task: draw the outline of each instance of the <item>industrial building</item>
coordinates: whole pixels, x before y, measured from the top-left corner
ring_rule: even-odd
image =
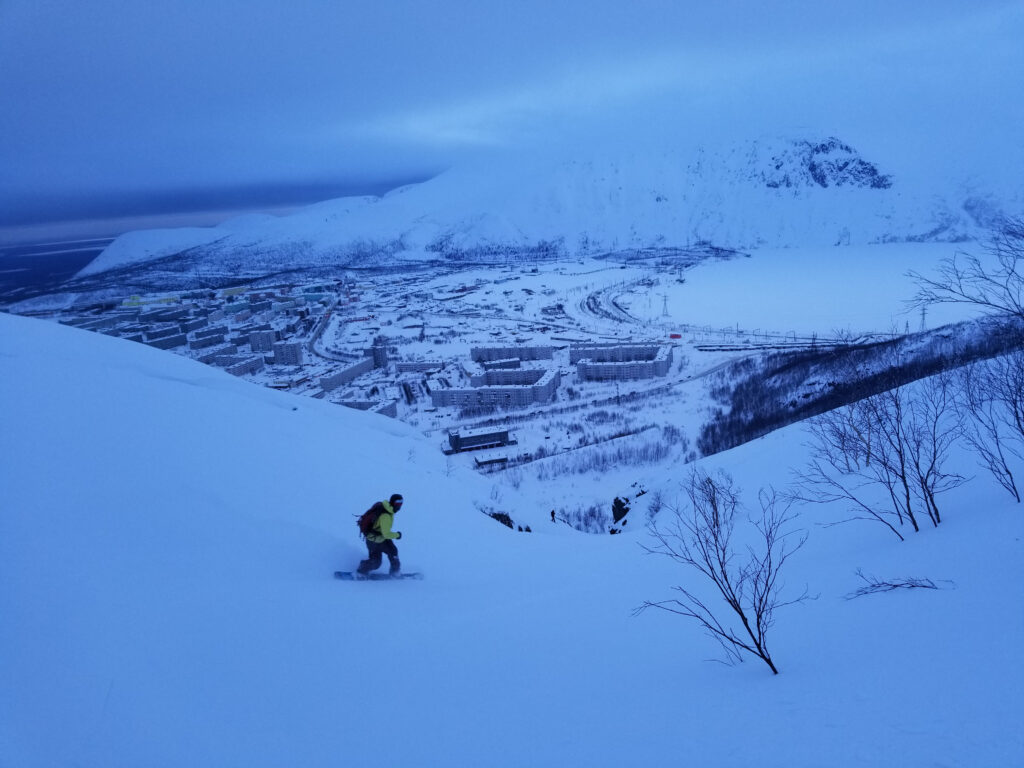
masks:
[[[445,453],[455,453],[467,451],[506,446],[515,443],[510,439],[509,430],[490,430],[468,431],[456,432],[447,434],[450,448]]]

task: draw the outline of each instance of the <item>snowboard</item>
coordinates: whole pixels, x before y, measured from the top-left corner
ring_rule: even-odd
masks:
[[[404,572],[397,576],[392,576],[386,573],[372,573],[365,575],[361,575],[351,571],[334,571],[334,577],[341,580],[370,580],[379,581],[398,580],[415,579],[419,580],[423,579],[423,574],[418,572]]]

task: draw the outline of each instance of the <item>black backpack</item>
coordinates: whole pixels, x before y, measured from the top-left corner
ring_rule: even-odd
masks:
[[[377,503],[358,518],[357,525],[362,536],[367,536],[373,533],[376,527],[379,517],[384,511],[382,504]]]

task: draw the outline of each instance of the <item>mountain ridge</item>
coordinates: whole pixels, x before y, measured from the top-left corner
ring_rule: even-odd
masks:
[[[964,242],[981,237],[1014,201],[1001,200],[987,190],[952,182],[944,189],[931,189],[876,163],[836,136],[771,138],[685,150],[653,148],[603,156],[506,156],[454,168],[424,182],[399,188],[380,197],[350,197],[318,203],[286,216],[250,215],[229,220],[216,227],[131,232],[121,236],[79,274],[83,277],[188,251],[212,269],[229,261],[240,276],[256,276],[288,267],[362,266],[409,262],[486,261],[495,257],[533,259],[598,255],[632,249],[685,248],[706,244],[738,250],[766,247],[826,246],[888,242]]]

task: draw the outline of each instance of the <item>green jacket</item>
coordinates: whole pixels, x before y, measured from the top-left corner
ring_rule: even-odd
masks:
[[[394,520],[395,511],[388,501],[382,501],[377,503],[382,507],[382,511],[377,520],[374,526],[373,532],[366,537],[369,542],[380,543],[389,539],[397,539],[401,538],[401,533],[396,531],[392,531]]]

